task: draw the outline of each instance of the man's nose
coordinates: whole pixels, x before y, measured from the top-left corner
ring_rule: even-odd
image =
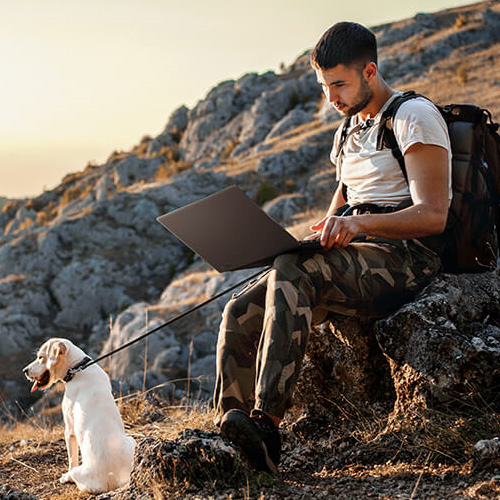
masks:
[[[334,91],[331,87],[324,87],[324,90],[326,98],[330,103],[335,102],[336,98],[336,94]]]

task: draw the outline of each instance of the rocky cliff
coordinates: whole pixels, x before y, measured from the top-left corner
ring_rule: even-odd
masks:
[[[334,173],[327,156],[339,118],[325,103],[305,53],[281,73],[250,74],[217,85],[192,109],[181,106],[171,114],[161,135],[143,138],[130,152],[113,152],[104,165],[88,165],[83,171],[66,176],[58,187],[29,200],[6,202],[0,213],[0,396],[5,400],[19,399],[23,405],[31,403],[21,371],[38,345],[49,336],[68,336],[94,356],[119,345],[242,278],[243,272],[219,276],[158,224],[155,217],[230,185],[238,184],[276,219],[298,232],[325,209],[334,186]],[[380,46],[380,70],[391,85],[402,90],[413,88],[438,102],[472,102],[489,109],[500,120],[500,1],[489,1],[374,27]],[[109,360],[110,375],[126,380],[131,390],[159,385],[165,397],[182,397],[187,383],[171,381],[190,378],[189,387],[200,398],[210,394],[216,334],[224,298],[203,310]]]

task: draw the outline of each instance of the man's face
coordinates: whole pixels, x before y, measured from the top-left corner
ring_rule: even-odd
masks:
[[[352,116],[366,108],[373,98],[373,92],[365,76],[363,71],[356,67],[348,67],[340,64],[332,68],[325,70],[317,68],[316,73],[318,82],[322,87],[326,97],[332,106],[344,116]]]

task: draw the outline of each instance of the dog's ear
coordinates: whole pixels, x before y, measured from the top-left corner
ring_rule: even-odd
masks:
[[[58,341],[53,345],[52,350],[53,348],[54,357],[57,358],[60,356],[64,355],[67,351],[67,346],[62,342]]]

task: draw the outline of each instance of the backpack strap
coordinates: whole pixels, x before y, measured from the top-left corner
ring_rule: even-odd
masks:
[[[425,97],[412,91],[405,91],[402,95],[395,97],[389,105],[384,111],[381,117],[377,139],[377,150],[390,149],[394,157],[398,162],[406,182],[408,182],[408,179],[406,169],[404,162],[404,157],[400,149],[395,136],[393,128],[395,115],[401,105],[408,100],[418,97]]]
[[[418,97],[425,97],[412,91],[405,91],[402,95],[395,97],[383,113],[379,125],[379,129],[377,137],[377,150],[390,149],[395,159],[397,160],[406,182],[408,182],[408,178],[404,161],[404,157],[397,142],[393,129],[393,120],[399,107],[408,100]],[[343,122],[341,135],[336,152],[336,157],[339,157],[345,144],[351,120],[351,117],[346,117]],[[347,188],[344,184],[343,195],[344,199],[347,200]]]
[[[338,146],[336,152],[336,159],[340,156],[346,141],[351,120],[351,116],[347,116],[344,120],[342,127],[341,135]],[[345,201],[347,201],[347,186],[343,184],[342,194]]]

